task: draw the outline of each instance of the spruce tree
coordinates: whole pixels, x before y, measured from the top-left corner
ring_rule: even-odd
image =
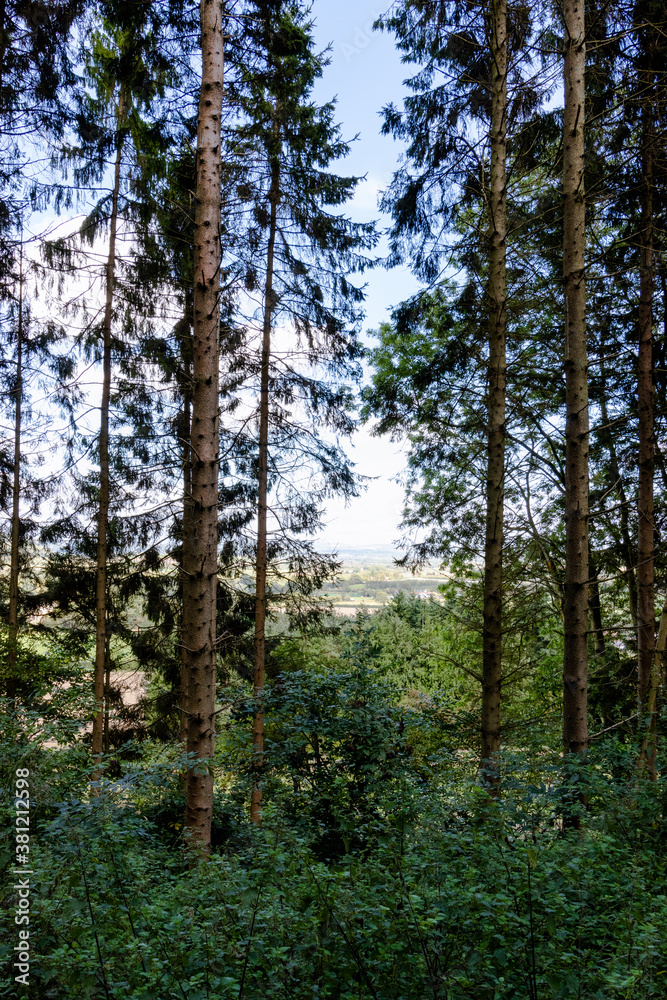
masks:
[[[109,599],[110,512],[119,516],[122,492],[112,478],[112,444],[110,434],[110,409],[113,392],[113,362],[131,352],[117,331],[123,310],[119,305],[117,236],[119,224],[150,211],[150,205],[140,203],[148,191],[141,179],[152,172],[157,180],[161,174],[160,159],[170,140],[162,100],[177,76],[170,63],[171,44],[168,40],[171,12],[156,10],[151,4],[119,5],[112,0],[101,4],[83,53],[83,85],[76,95],[75,129],[61,149],[58,163],[67,181],[67,171],[74,169],[74,193],[61,180],[56,199],[58,207],[67,207],[80,197],[79,188],[104,181],[111,171],[111,191],[93,206],[82,227],[79,247],[70,239],[57,240],[47,247],[47,263],[65,273],[75,273],[87,241],[91,246],[105,229],[109,235],[102,283],[104,300],[101,324],[84,329],[84,348],[98,354],[102,369],[100,419],[98,442],[99,477],[96,486],[96,552],[95,613],[96,629],[94,687],[97,708],[93,722],[92,754],[99,763],[108,712],[108,693],[111,662]],[[120,301],[127,307],[128,282],[120,286]],[[101,772],[96,762],[94,776],[98,780]],[[53,569],[58,572],[56,557]]]
[[[496,788],[499,781],[500,728],[502,665],[502,596],[503,574],[506,404],[506,253],[507,209],[506,140],[508,104],[507,89],[508,53],[506,0],[491,0],[489,20],[489,55],[491,80],[489,214],[490,238],[487,291],[489,302],[488,442],[485,555],[483,680],[481,765],[488,772],[487,783]]]
[[[200,0],[200,30],[202,66],[197,135],[194,249],[192,401],[190,439],[193,459],[191,486],[192,508],[183,542],[183,639],[187,660],[188,688],[188,728],[187,749],[196,759],[187,776],[185,827],[193,845],[206,854],[210,847],[213,804],[213,778],[209,763],[214,751],[217,635],[216,626],[217,560],[218,541],[219,385],[221,164],[221,128],[224,68],[223,30],[224,10],[221,0]]]
[[[24,273],[23,245],[21,244],[19,256],[19,265],[16,334],[16,367],[13,393],[15,402],[14,425],[14,454],[12,476],[12,500],[8,626],[9,651],[7,669],[7,695],[11,697],[15,696],[18,643],[19,567],[20,513],[21,442],[25,338],[25,316],[23,296],[24,287]]]
[[[421,64],[420,71],[407,82],[412,92],[402,112],[391,106],[385,109],[385,131],[408,141],[408,166],[397,172],[383,205],[393,213],[392,264],[408,256],[417,275],[433,283],[455,258],[479,278],[488,325],[486,469],[482,677],[482,774],[492,789],[497,787],[500,740],[500,698],[502,675],[502,616],[506,424],[507,236],[507,149],[509,121],[516,130],[533,109],[540,89],[529,90],[522,78],[521,56],[532,29],[527,9],[498,0],[489,3],[433,5],[416,1],[407,3],[381,22],[394,31],[405,61]],[[509,133],[515,149],[514,168],[520,163],[515,153],[522,143]],[[457,204],[458,196],[468,208],[467,217]]]
[[[662,37],[665,20],[662,6],[640,0],[633,10],[634,32],[636,39],[635,77],[636,99],[629,99],[629,113],[639,111],[641,154],[641,217],[639,239],[639,304],[638,313],[639,335],[637,392],[639,444],[637,576],[638,588],[638,674],[637,695],[640,718],[646,710],[654,669],[655,643],[655,533],[654,472],[655,468],[654,359],[655,235],[657,202],[655,173],[659,168],[659,137],[666,110],[666,91],[663,64],[665,49]],[[658,239],[658,254],[662,248]]]
[[[44,449],[52,445],[53,418],[56,411],[68,416],[79,393],[76,385],[67,386],[75,371],[75,363],[64,346],[65,330],[53,321],[33,319],[31,306],[34,295],[30,262],[21,233],[15,272],[8,275],[4,301],[0,306],[0,371],[7,389],[5,406],[9,419],[10,430],[7,436],[13,443],[12,452],[0,466],[0,510],[7,513],[9,544],[9,564],[7,602],[3,601],[3,623],[7,628],[5,648],[8,656],[2,670],[2,685],[8,696],[24,695],[36,678],[19,666],[20,637],[29,631],[28,616],[41,606],[42,583],[34,564],[34,543],[44,502],[54,491],[54,477],[39,472],[37,466],[44,458]],[[46,397],[48,410],[36,399],[41,393]],[[21,588],[22,572],[27,578],[28,588]]]
[[[564,605],[563,742],[567,753],[581,753],[588,745],[587,695],[588,679],[588,508],[589,470],[588,366],[586,336],[585,244],[586,235],[584,173],[585,81],[586,39],[584,5],[578,0],[566,0],[564,6],[563,75],[565,99],[563,123],[563,270],[565,297],[565,340],[566,406],[565,453],[566,475],[565,513],[566,547]]]
[[[0,6],[0,298],[3,294],[15,262],[30,193],[27,184],[35,173],[33,158],[44,154],[43,140],[62,134],[68,122],[68,104],[74,82],[73,62],[75,58],[73,28],[85,12],[85,5],[78,0],[65,0],[48,4],[27,4],[19,0],[5,0]]]
[[[368,263],[366,253],[376,241],[372,225],[353,223],[339,212],[360,179],[331,173],[329,165],[349,150],[333,120],[334,103],[318,106],[312,103],[313,86],[326,64],[326,57],[315,52],[308,7],[283,0],[254,0],[243,39],[248,51],[229,93],[238,106],[241,118],[231,137],[243,168],[236,187],[244,213],[239,242],[230,248],[232,265],[241,268],[248,294],[261,287],[261,347],[258,367],[257,530],[255,569],[254,688],[258,702],[253,729],[255,764],[251,809],[253,822],[260,820],[263,725],[262,700],[265,681],[268,578],[271,561],[286,560],[291,568],[291,586],[304,586],[308,561],[316,582],[331,562],[314,557],[295,539],[316,529],[322,498],[335,492],[352,493],[355,482],[340,449],[324,440],[324,427],[337,434],[350,432],[349,391],[340,380],[355,378],[359,348],[356,330],[362,293],[348,276]],[[296,469],[310,468],[311,491],[288,485]],[[275,352],[271,338],[279,325],[282,344]],[[281,491],[288,499],[282,510]],[[319,368],[321,377],[308,371]]]

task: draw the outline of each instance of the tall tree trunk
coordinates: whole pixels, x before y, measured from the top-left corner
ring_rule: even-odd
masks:
[[[483,642],[482,739],[481,757],[483,780],[490,789],[497,791],[499,784],[499,755],[501,740],[500,706],[502,667],[502,607],[504,516],[505,417],[506,403],[506,135],[507,113],[507,0],[491,0],[491,49],[492,102],[490,135],[491,159],[489,202],[490,218],[489,274],[488,291],[490,313],[489,332],[487,505],[486,513]]]
[[[10,553],[9,628],[8,673],[6,691],[9,698],[15,698],[17,683],[18,624],[19,563],[20,510],[19,506],[20,490],[21,433],[23,374],[23,242],[21,239],[19,266],[19,291],[17,337],[17,351],[15,397],[14,455],[12,495],[11,546]]]
[[[564,116],[563,149],[564,234],[563,265],[566,317],[565,328],[566,412],[566,486],[565,509],[566,553],[564,604],[563,740],[566,753],[582,753],[588,746],[587,705],[588,668],[587,641],[588,580],[588,494],[589,430],[586,335],[584,145],[585,89],[585,28],[583,0],[564,0]]]
[[[180,438],[182,453],[183,498],[181,540],[181,604],[179,709],[180,715],[179,738],[183,751],[187,749],[189,709],[189,662],[187,648],[187,639],[191,626],[186,619],[192,608],[191,602],[185,600],[185,575],[183,571],[186,541],[191,535],[190,523],[193,511],[192,494],[192,453],[191,444],[192,422],[192,324],[193,314],[192,291],[186,294],[186,300],[181,329],[180,351],[182,371],[180,388],[183,406],[180,425]],[[181,777],[186,781],[186,772]]]
[[[190,521],[192,513],[192,477],[191,454],[191,401],[190,390],[186,386],[183,402],[182,437],[183,487],[181,566],[183,569],[185,539],[191,535]],[[187,745],[189,706],[189,664],[186,638],[189,628],[187,614],[190,609],[190,603],[182,599],[180,655],[180,728],[179,737],[184,750]],[[184,596],[184,576],[182,572],[182,587]]]
[[[648,93],[643,95],[642,124],[643,153],[642,160],[642,221],[640,239],[640,278],[638,377],[639,453],[638,509],[638,557],[637,574],[638,596],[638,680],[637,693],[640,718],[644,710],[653,667],[655,642],[654,545],[654,448],[655,434],[653,404],[653,300],[654,290],[653,267],[653,152],[651,95],[650,80],[641,80],[644,86],[649,85]]]
[[[193,387],[191,441],[192,469],[192,510],[183,552],[184,612],[187,629],[184,645],[188,661],[188,751],[199,761],[212,759],[214,750],[216,675],[216,605],[217,579],[219,427],[219,367],[221,164],[221,122],[224,72],[223,31],[222,27],[223,7],[221,0],[200,0],[202,72],[197,135],[197,175],[194,250],[193,321]],[[211,767],[197,763],[187,772],[185,828],[192,844],[205,855],[210,848],[213,801],[213,777]]]
[[[110,638],[108,633],[106,639],[105,662],[105,682],[104,705],[104,714],[103,747],[105,753],[108,753],[110,748],[109,733],[109,720],[111,693],[111,668],[110,645]]]
[[[254,667],[254,692],[256,700],[262,698],[265,680],[265,634],[266,612],[267,548],[268,457],[269,405],[269,385],[272,318],[274,303],[273,281],[275,244],[277,224],[277,206],[279,198],[280,172],[279,161],[273,160],[270,193],[270,215],[265,288],[260,384],[258,497],[258,508],[255,603]],[[253,722],[253,778],[251,796],[251,821],[256,824],[261,821],[261,801],[262,795],[260,779],[263,762],[264,732],[263,712],[260,704],[256,709]]]
[[[109,458],[109,413],[111,378],[111,332],[115,271],[117,226],[123,140],[124,103],[122,90],[118,102],[117,124],[118,128],[108,254],[106,269],[106,291],[103,327],[103,371],[99,449],[100,478],[97,529],[96,618],[96,645],[94,675],[94,691],[96,709],[93,721],[92,748],[94,767],[92,779],[95,792],[101,776],[100,760],[103,744],[104,718],[108,708],[105,704],[105,671],[108,652],[107,629],[107,594],[108,516],[110,497]]]
[[[646,710],[645,714],[648,718],[648,725],[642,743],[639,759],[639,767],[640,773],[647,765],[650,778],[656,781],[657,775],[656,761],[657,753],[657,726],[659,711],[658,698],[665,685],[665,669],[667,665],[665,658],[667,647],[667,597],[662,608],[657,638],[655,642],[653,662],[646,699]]]

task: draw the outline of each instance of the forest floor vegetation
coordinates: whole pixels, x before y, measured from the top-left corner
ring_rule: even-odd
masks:
[[[558,719],[548,712],[515,729],[503,754],[501,794],[493,801],[479,782],[476,706],[433,689],[411,700],[381,664],[392,637],[382,638],[382,622],[363,618],[348,634],[341,658],[314,659],[287,670],[288,651],[264,695],[263,822],[251,825],[247,805],[252,772],[252,696],[241,682],[224,689],[216,748],[213,847],[209,860],[193,864],[183,837],[183,755],[178,746],[152,739],[131,742],[105,756],[101,794],[91,798],[89,752],[85,742],[85,706],[75,705],[76,682],[45,708],[36,691],[29,709],[3,702],[0,756],[5,794],[2,809],[2,996],[30,1000],[251,1000],[257,998],[371,1000],[503,1000],[660,998],[667,990],[667,867],[665,817],[667,778],[660,770],[655,782],[638,773],[636,738],[621,728],[595,741],[579,773],[587,804],[569,801],[558,741]],[[11,964],[16,935],[12,784],[17,767],[30,773],[30,985],[16,984]],[[564,828],[563,815],[580,810],[580,830]]]

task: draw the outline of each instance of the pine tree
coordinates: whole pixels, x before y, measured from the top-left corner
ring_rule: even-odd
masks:
[[[664,207],[665,114],[667,110],[666,74],[664,68],[664,37],[665,15],[662,5],[638,0],[621,20],[623,28],[632,24],[632,46],[626,57],[625,118],[640,144],[639,172],[630,167],[628,179],[634,194],[638,186],[641,215],[637,220],[639,253],[637,409],[638,413],[637,554],[637,698],[639,719],[648,714],[648,730],[650,734],[649,771],[655,777],[655,738],[657,690],[660,684],[660,667],[656,660],[655,584],[656,570],[656,537],[661,511],[655,501],[656,435],[659,413],[656,407],[654,311],[657,266],[664,249],[660,220]]]
[[[192,480],[192,509],[183,543],[183,639],[187,657],[189,722],[187,748],[197,761],[211,760],[214,751],[217,640],[216,631],[218,465],[219,431],[219,300],[221,256],[220,235],[221,197],[221,127],[224,65],[223,36],[224,11],[221,0],[202,0],[200,10],[202,69],[197,136],[197,176],[194,245],[193,336],[193,385],[191,418]],[[188,770],[185,826],[192,843],[205,853],[210,847],[213,804],[213,779],[209,764],[196,763]]]
[[[563,72],[565,99],[563,123],[563,196],[564,200],[563,269],[565,296],[566,452],[566,483],[565,506],[566,552],[564,595],[564,673],[563,740],[566,753],[581,753],[588,745],[587,695],[588,637],[588,463],[589,441],[587,348],[586,341],[584,142],[585,108],[585,68],[586,42],[583,4],[576,0],[566,0],[563,10],[564,26]]]
[[[506,415],[506,372],[507,142],[508,120],[516,127],[533,110],[540,88],[529,90],[522,78],[523,68],[517,60],[532,29],[527,9],[497,0],[489,3],[438,5],[416,2],[406,4],[383,22],[395,32],[405,60],[423,64],[421,69],[408,83],[413,92],[401,114],[393,107],[386,108],[384,130],[409,141],[408,156],[410,167],[397,172],[383,205],[392,211],[394,220],[392,264],[409,254],[414,271],[425,280],[432,283],[454,255],[470,270],[478,263],[488,324],[488,352],[486,398],[487,425],[486,518],[484,552],[485,575],[482,670],[482,771],[491,788],[497,788],[502,666],[502,616]],[[461,192],[464,205],[479,207],[466,218],[452,192]],[[479,238],[480,202],[488,234],[486,240]],[[455,234],[466,227],[465,252]],[[522,144],[511,136],[517,151]]]
[[[74,80],[72,29],[86,8],[79,0],[66,0],[49,4],[27,4],[18,0],[4,0],[0,7],[0,296],[6,287],[7,278],[11,273],[21,236],[27,202],[24,182],[29,180],[32,172],[30,152],[46,138],[61,135],[67,121],[67,101]]]
[[[93,243],[108,226],[108,241],[103,281],[104,307],[101,323],[86,346],[99,353],[102,367],[102,385],[98,445],[99,477],[96,486],[96,555],[95,614],[96,628],[94,690],[97,709],[94,716],[92,746],[95,784],[100,777],[99,761],[108,724],[108,697],[111,663],[111,630],[109,626],[109,581],[110,511],[117,515],[119,492],[111,477],[110,409],[113,381],[113,357],[128,351],[113,329],[119,317],[117,232],[120,220],[151,211],[145,200],[148,191],[141,179],[152,172],[157,180],[160,175],[160,156],[170,141],[161,101],[176,75],[170,64],[170,44],[167,40],[171,11],[164,16],[147,3],[127,7],[111,1],[100,5],[99,18],[94,24],[85,51],[82,81],[87,86],[77,92],[75,136],[61,151],[59,165],[65,173],[73,163],[75,187],[101,182],[113,161],[110,196],[101,198],[89,213],[81,231],[82,242]],[[73,249],[71,240],[58,240],[47,248],[47,263],[66,272],[75,271],[84,249]],[[55,200],[58,207],[69,206],[75,197],[61,182]],[[121,289],[121,301],[128,291],[127,283]],[[139,197],[128,196],[132,188]]]
[[[637,572],[638,592],[637,608],[638,612],[638,708],[640,715],[645,711],[653,669],[655,645],[655,576],[654,561],[655,527],[654,490],[655,434],[653,368],[654,232],[654,199],[657,128],[656,113],[664,88],[659,86],[658,61],[660,57],[660,28],[658,22],[661,12],[655,4],[638,2],[634,11],[634,28],[637,39],[637,82],[641,123],[641,225],[639,237],[640,255],[638,382],[639,454]]]
[[[19,258],[19,270],[18,311],[16,331],[16,364],[15,381],[13,394],[15,399],[14,432],[14,455],[12,481],[12,499],[9,604],[8,626],[9,630],[9,651],[7,675],[7,697],[15,697],[18,644],[19,565],[20,519],[21,428],[22,420],[24,351],[24,310],[23,297],[24,275],[23,246],[21,242]]]
[[[49,440],[54,411],[70,414],[78,392],[77,388],[66,385],[74,372],[74,360],[63,351],[64,330],[52,321],[36,321],[31,317],[30,266],[21,237],[16,263],[13,290],[6,297],[0,316],[1,371],[5,379],[11,424],[12,455],[6,463],[1,463],[0,508],[7,511],[9,524],[9,578],[5,622],[7,629],[7,664],[3,665],[2,682],[7,695],[12,698],[29,690],[33,677],[19,669],[20,637],[29,630],[27,615],[39,605],[40,581],[30,563],[29,549],[37,531],[37,518],[46,499],[53,491],[54,482],[47,476],[40,475],[35,467],[41,459],[45,440]],[[51,412],[46,414],[41,406],[35,411],[33,398],[40,390],[45,392]],[[29,600],[21,587],[21,573],[27,569],[28,589],[34,591]]]
[[[297,587],[309,557],[288,536],[314,529],[323,495],[354,490],[354,479],[338,448],[325,443],[320,430],[327,426],[340,435],[352,429],[348,415],[349,393],[337,380],[353,377],[355,361],[359,353],[355,330],[362,293],[349,279],[350,272],[367,264],[364,254],[375,241],[373,226],[353,223],[336,211],[353,193],[359,178],[329,173],[329,164],[349,151],[333,121],[334,104],[318,107],[312,103],[312,88],[327,61],[315,52],[307,7],[282,0],[255,0],[245,36],[250,56],[230,92],[243,114],[233,140],[244,153],[246,167],[237,189],[246,206],[247,227],[236,251],[238,264],[242,261],[249,292],[256,284],[262,287],[257,459],[257,538],[255,568],[254,688],[258,704],[253,723],[254,774],[251,809],[252,822],[260,822],[263,719],[261,704],[265,684],[268,575],[271,559],[289,558]],[[271,488],[290,478],[280,467],[289,454],[294,467],[310,466],[312,481],[319,466],[319,485],[314,496],[287,486],[289,502],[283,515],[275,491],[270,511]],[[288,328],[280,333],[291,342],[276,355],[272,349],[272,335],[280,321]],[[315,561],[310,572],[318,579],[329,560]],[[308,374],[309,365],[326,372],[326,379]],[[298,414],[311,415],[312,427],[305,424]],[[270,516],[276,521],[271,542]]]
[[[489,42],[490,48],[491,102],[489,137],[490,143],[489,221],[490,237],[488,291],[490,320],[489,341],[487,480],[485,558],[482,729],[481,765],[488,771],[487,781],[493,788],[499,784],[499,769],[502,662],[502,608],[505,466],[506,376],[506,200],[507,188],[506,161],[508,44],[507,39],[507,6],[505,0],[493,0],[490,6]]]

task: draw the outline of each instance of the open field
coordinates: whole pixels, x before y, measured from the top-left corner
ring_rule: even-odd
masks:
[[[391,549],[372,548],[367,550],[344,550],[340,552],[342,571],[337,581],[327,584],[320,593],[332,600],[336,613],[343,614],[362,609],[371,610],[383,607],[399,592],[435,599],[439,597],[438,587],[448,579],[448,573],[430,565],[415,574],[394,562],[395,555]]]

